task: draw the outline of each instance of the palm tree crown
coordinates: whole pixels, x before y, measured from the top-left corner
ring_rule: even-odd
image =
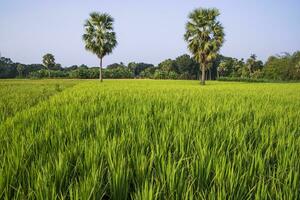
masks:
[[[85,28],[85,34],[83,35],[83,39],[85,42],[85,48],[95,54],[100,58],[102,58],[107,55],[110,54],[117,44],[116,35],[114,31],[113,30],[113,24],[114,20],[110,15],[106,13],[102,14],[94,12],[90,14],[90,19],[87,20],[84,26]]]
[[[202,79],[201,83],[205,85],[205,78],[204,74],[206,69],[209,65],[208,64],[214,59],[215,59],[220,48],[224,42],[224,36],[223,27],[219,21],[217,21],[217,18],[220,14],[217,9],[207,9],[201,8],[193,11],[189,16],[189,20],[186,25],[186,32],[184,36],[185,39],[188,44],[189,49],[194,56],[197,61],[201,64],[202,68]]]

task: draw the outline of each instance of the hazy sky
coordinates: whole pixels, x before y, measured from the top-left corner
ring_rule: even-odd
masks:
[[[57,62],[65,66],[76,64],[98,65],[97,57],[86,51],[82,39],[84,20],[88,18],[90,11],[109,12],[115,19],[115,28],[119,44],[112,54],[104,59],[105,65],[115,62],[122,62],[127,63],[131,61],[152,63],[156,64],[167,58],[175,58],[180,55],[188,52],[183,37],[188,13],[197,7],[217,7],[221,12],[220,21],[224,24],[226,35],[226,41],[221,50],[222,54],[239,58],[246,57],[255,52],[259,58],[264,60],[270,55],[285,52],[292,52],[300,49],[300,0],[75,0],[0,0],[0,50],[2,56],[9,57],[16,61],[24,63],[41,63],[42,55],[49,52],[54,54]]]

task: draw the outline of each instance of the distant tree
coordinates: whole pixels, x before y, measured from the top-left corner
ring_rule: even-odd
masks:
[[[293,79],[296,80],[300,80],[300,61],[296,64],[295,69],[295,73],[293,75]]]
[[[187,41],[189,49],[194,56],[196,60],[200,63],[200,67],[202,70],[201,84],[205,86],[205,72],[210,63],[215,59],[220,48],[223,44],[224,40],[224,36],[223,27],[219,21],[217,21],[217,18],[220,14],[217,9],[207,9],[201,8],[193,11],[189,16],[189,20],[186,26],[185,40]]]
[[[34,78],[40,78],[49,77],[49,71],[45,69],[40,69],[42,70],[34,71],[29,73],[29,77]]]
[[[53,70],[62,70],[62,68],[61,64],[57,63],[56,63],[52,69]]]
[[[223,76],[225,76],[227,71],[228,71],[228,65],[227,61],[222,61],[219,65],[217,70],[218,72],[218,77]]]
[[[199,70],[198,71],[198,66],[197,62],[188,55],[186,54],[180,56],[175,59],[175,63],[177,67],[178,71],[182,76],[183,78],[187,79],[191,79],[193,76],[196,77]]]
[[[0,59],[0,64],[9,64],[9,65],[13,64],[13,62],[10,58],[2,57]]]
[[[153,78],[156,79],[166,79],[167,77],[167,72],[160,69],[156,69],[153,75]]]
[[[138,63],[132,62],[128,64],[128,68],[132,71],[135,77],[137,77],[142,76],[141,73],[145,70],[149,68],[154,68],[154,65],[152,64],[142,63]],[[143,73],[143,75],[144,77],[145,73]]]
[[[264,72],[265,78],[273,80],[287,80],[291,79],[292,75],[290,73],[291,70],[290,69],[292,65],[290,57],[276,56],[272,56],[268,58],[268,59],[263,70]]]
[[[145,78],[153,78],[154,72],[155,72],[155,68],[153,67],[149,67],[147,68],[140,73],[140,77]]]
[[[128,62],[128,67],[131,71],[135,72],[136,69],[138,65],[138,63],[134,62],[130,62],[129,64]]]
[[[23,72],[23,76],[30,76],[30,73],[40,71],[38,70],[45,69],[45,66],[42,64],[29,64],[31,65],[26,65],[26,66]]]
[[[0,78],[15,78],[17,75],[18,74],[15,63],[13,63],[13,61],[9,58],[1,57],[0,60]]]
[[[67,71],[70,71],[75,70],[79,67],[77,65],[73,65],[64,69]]]
[[[159,64],[158,66],[161,70],[166,72],[170,72],[172,71],[177,72],[177,68],[176,63],[175,61],[171,59],[168,59],[164,61]]]
[[[295,69],[296,67],[296,72],[299,73],[300,73],[300,60],[297,65],[296,63]]]
[[[100,60],[100,69],[99,78],[101,82],[103,81],[102,74],[102,61],[105,56],[111,53],[116,46],[117,44],[116,35],[114,31],[113,26],[114,19],[108,14],[104,13],[104,14],[94,12],[90,14],[90,17],[86,22],[84,26],[85,28],[85,34],[83,34],[83,39],[85,43],[85,48],[89,51],[97,55],[97,56]]]
[[[234,59],[233,66],[233,77],[241,77],[242,71],[245,67],[245,64],[243,59],[237,60],[239,59]]]
[[[131,70],[130,70],[126,67],[117,67],[119,68],[115,68],[105,69],[104,72],[104,77],[107,78],[112,78],[116,79],[116,78],[120,79],[125,78],[132,78],[133,76],[133,74]]]
[[[78,67],[81,68],[88,69],[88,66],[84,64],[82,64]]]
[[[248,60],[247,58],[246,64],[248,68],[250,74],[252,74],[254,70],[254,66],[256,61],[257,56],[255,54],[251,54],[250,58]]]
[[[48,76],[50,79],[50,69],[55,66],[55,59],[53,55],[49,53],[43,56],[43,61],[42,61],[44,66],[45,66],[48,71]]]
[[[177,75],[179,74],[174,71],[172,71],[168,73],[168,79],[176,79],[174,80],[178,79],[179,76]]]
[[[114,63],[109,65],[105,68],[110,69],[114,69],[122,67],[120,68],[125,67],[126,67],[124,64],[120,63],[121,64],[117,63]]]
[[[239,60],[235,58],[222,56],[218,56],[219,62],[219,63],[217,66],[217,74],[218,76],[227,77],[240,77],[242,73],[242,71],[241,71],[244,66],[243,60]]]
[[[21,77],[22,77],[24,69],[24,65],[20,64],[17,65],[17,70],[20,78]]]

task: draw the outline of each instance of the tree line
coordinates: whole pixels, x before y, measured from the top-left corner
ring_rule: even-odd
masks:
[[[272,80],[283,81],[300,80],[300,51],[291,54],[287,53],[280,55],[270,56],[265,63],[257,59],[256,55],[251,55],[247,60],[228,57],[218,54],[208,70],[205,73],[206,80],[214,80],[218,79],[223,80],[244,80],[248,81],[263,80]],[[126,65],[123,63],[116,63],[109,65],[103,69],[103,78],[110,79],[124,79],[137,78],[160,79],[198,80],[201,76],[198,64],[190,55],[185,54],[173,59],[166,59],[157,65],[140,62],[131,62]],[[40,64],[32,64],[28,65],[15,62],[8,58],[2,57],[0,59],[0,78],[68,78],[91,79],[95,79],[99,78],[99,67],[83,65],[74,65],[66,67],[63,67],[59,64],[54,62],[46,66],[44,63]]]
[[[73,78],[92,79],[99,78],[101,82],[105,78],[139,78],[162,79],[185,79],[194,80],[199,79],[201,84],[205,85],[205,80],[213,80],[217,79],[222,80],[250,81],[261,80],[277,80],[281,81],[300,80],[300,53],[299,51],[292,54],[286,53],[282,55],[271,56],[265,63],[257,59],[257,55],[253,54],[247,60],[223,56],[218,53],[224,42],[224,29],[218,18],[220,14],[216,8],[210,9],[201,8],[195,10],[189,14],[184,38],[193,57],[187,54],[179,56],[175,59],[168,59],[156,65],[145,63],[132,62],[127,65],[123,63],[116,63],[109,65],[103,69],[103,58],[111,53],[117,44],[116,34],[113,27],[114,20],[109,14],[92,12],[84,25],[85,32],[82,37],[86,49],[96,55],[99,59],[99,67],[89,67],[85,65],[64,67],[55,62],[55,57],[51,54],[44,55],[42,59],[42,64],[35,64],[27,65],[19,63],[14,63],[10,58],[0,57],[0,78]]]

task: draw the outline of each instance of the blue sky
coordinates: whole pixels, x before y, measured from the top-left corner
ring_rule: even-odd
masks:
[[[259,59],[266,60],[270,55],[285,52],[292,52],[300,49],[300,0],[294,0],[189,0],[65,0],[0,0],[0,51],[2,56],[9,57],[16,61],[24,63],[40,63],[43,54],[50,52],[54,54],[57,62],[65,66],[76,64],[86,64],[90,66],[97,66],[99,62],[95,56],[85,50],[82,38],[84,20],[88,18],[90,12],[95,11],[110,13],[115,19],[115,28],[119,44],[112,54],[104,59],[105,65],[117,62],[127,63],[132,61],[141,62],[147,62],[157,64],[161,61],[168,58],[175,58],[180,55],[188,52],[183,36],[188,13],[197,7],[217,7],[221,13],[220,20],[225,27],[226,41],[221,50],[222,54],[239,58],[246,58],[252,53],[256,53]]]

